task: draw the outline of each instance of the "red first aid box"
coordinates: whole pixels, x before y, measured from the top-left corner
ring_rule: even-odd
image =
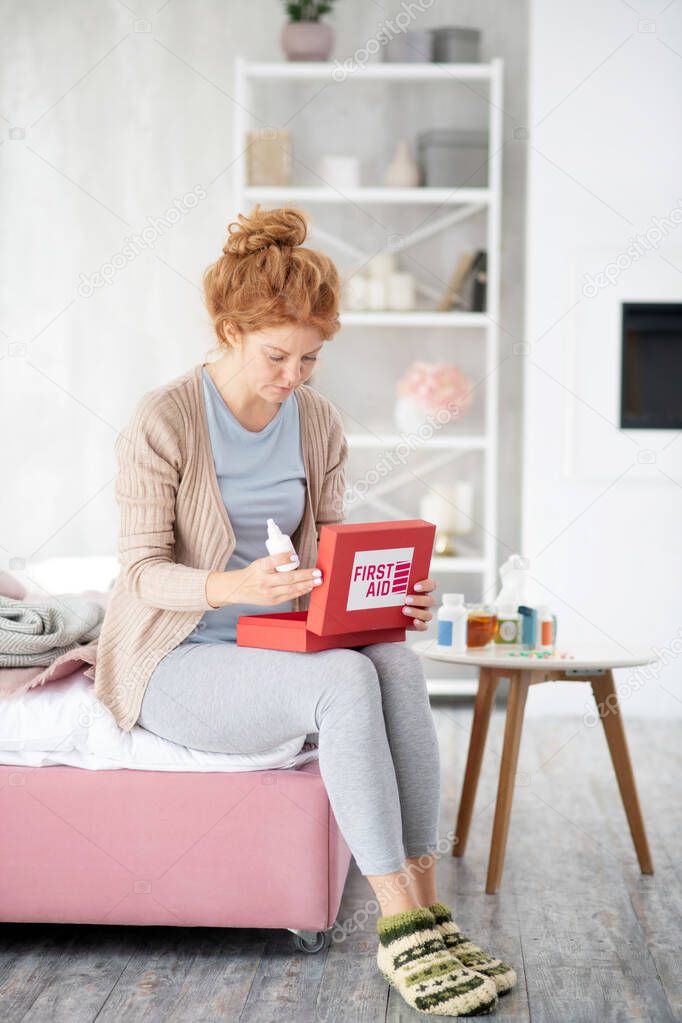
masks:
[[[435,524],[419,519],[388,522],[326,525],[321,528],[316,566],[321,569],[323,583],[311,590],[308,611],[240,616],[237,623],[236,637],[237,645],[302,652],[310,652],[339,647],[352,647],[384,642],[400,642],[405,640],[406,618],[402,610],[406,594],[412,592],[415,582],[428,578],[436,528]]]

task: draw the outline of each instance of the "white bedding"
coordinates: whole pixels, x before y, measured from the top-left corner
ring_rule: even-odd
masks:
[[[111,713],[94,695],[93,684],[80,669],[63,679],[30,689],[20,696],[0,700],[0,764],[19,766],[45,766],[61,764],[95,770],[119,769],[123,768],[166,771],[227,772],[286,768],[300,765],[318,756],[317,748],[301,751],[307,736],[297,737],[272,750],[250,754],[228,754],[198,751],[166,740],[136,725],[128,733],[120,729]]]

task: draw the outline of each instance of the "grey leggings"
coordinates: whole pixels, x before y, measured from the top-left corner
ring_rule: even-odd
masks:
[[[437,738],[420,658],[406,644],[382,643],[351,649],[338,648],[309,654],[241,647],[233,643],[182,643],[162,658],[150,677],[137,723],[157,735],[195,749],[231,753],[248,753],[271,749],[299,735],[318,733],[319,767],[335,818],[362,875],[382,875],[401,869],[406,858],[436,851],[441,776]]]

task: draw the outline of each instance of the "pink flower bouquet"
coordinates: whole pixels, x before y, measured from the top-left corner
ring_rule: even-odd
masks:
[[[424,415],[428,413],[435,414],[442,410],[449,410],[453,418],[459,418],[470,407],[472,400],[472,388],[471,381],[464,372],[454,365],[446,363],[431,363],[423,361],[414,361],[407,369],[397,385],[397,393],[399,401],[402,405],[406,404],[405,398]]]

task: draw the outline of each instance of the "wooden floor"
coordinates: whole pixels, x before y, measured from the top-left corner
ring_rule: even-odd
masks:
[[[625,721],[656,870],[654,877],[640,876],[599,723],[592,728],[579,719],[526,721],[502,892],[494,897],[483,892],[503,723],[502,713],[495,711],[467,855],[462,861],[444,855],[439,864],[439,896],[456,910],[456,918],[464,931],[514,964],[519,975],[518,989],[500,1001],[496,1019],[560,1023],[593,1023],[682,1020],[682,730],[677,723]],[[243,1021],[247,1023],[293,1023],[424,1019],[389,989],[377,971],[375,920],[371,916],[363,928],[318,955],[294,952],[288,931],[4,925],[0,942],[0,1019],[5,1023],[109,1023],[115,1021]],[[442,756],[442,836],[452,828],[465,757],[472,710],[433,702]],[[360,910],[372,894],[353,862],[339,916],[341,922]]]

